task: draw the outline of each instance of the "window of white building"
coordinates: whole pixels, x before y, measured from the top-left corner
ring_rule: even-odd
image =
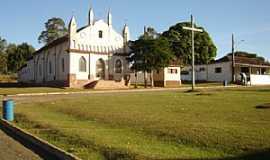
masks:
[[[40,63],[39,66],[39,75],[42,76],[42,67]]]
[[[62,58],[61,63],[62,68],[62,72],[65,72],[65,63],[64,58]]]
[[[122,73],[122,64],[121,60],[118,59],[115,63],[115,73]]]
[[[178,70],[177,69],[173,69],[169,68],[168,71],[169,74],[177,74],[178,72]]]
[[[205,68],[204,67],[200,67],[199,71],[202,72],[206,71],[205,70]]]
[[[50,60],[49,63],[49,74],[52,74],[52,64]]]
[[[99,38],[103,38],[103,31],[99,31]]]
[[[86,72],[86,59],[82,56],[79,61],[79,71],[82,72]]]
[[[77,41],[73,40],[73,45],[75,49],[76,47],[76,42]]]
[[[217,67],[216,69],[215,67],[215,73],[222,73],[222,68],[221,67]]]

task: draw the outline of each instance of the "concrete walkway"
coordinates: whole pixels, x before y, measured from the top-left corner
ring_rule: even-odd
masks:
[[[39,160],[43,159],[41,158],[36,154],[30,150],[28,149],[18,142],[10,137],[4,132],[0,129],[0,160]]]

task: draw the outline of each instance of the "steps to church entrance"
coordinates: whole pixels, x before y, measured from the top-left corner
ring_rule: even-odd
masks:
[[[99,81],[94,81],[84,86],[85,89],[128,89],[129,87],[125,85],[125,82],[123,81],[117,82],[117,81],[101,80],[97,80]]]

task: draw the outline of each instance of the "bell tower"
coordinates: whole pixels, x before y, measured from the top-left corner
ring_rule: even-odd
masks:
[[[88,25],[90,26],[94,25],[94,12],[92,6],[89,11],[88,18]]]
[[[69,34],[70,48],[76,48],[76,36],[75,36],[77,32],[77,25],[76,20],[74,16],[72,16],[72,19],[70,21],[68,31],[69,29]]]

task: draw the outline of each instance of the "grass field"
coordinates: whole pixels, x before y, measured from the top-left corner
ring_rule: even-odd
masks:
[[[13,95],[17,94],[34,93],[44,93],[61,92],[74,92],[89,91],[89,89],[80,89],[66,88],[62,88],[44,87],[3,87],[1,88],[0,86],[0,95]],[[220,83],[201,83],[196,85],[199,87],[209,87],[222,86],[222,84]],[[183,84],[183,85],[178,87],[178,88],[182,88],[191,87],[191,84]],[[138,88],[139,89],[144,89],[143,85],[139,85]],[[130,86],[131,89],[134,89],[134,85]],[[167,87],[170,88],[175,88],[175,86],[171,86],[173,87]]]
[[[270,87],[266,88],[258,88],[234,89],[203,91],[194,93],[176,92],[170,91],[162,92],[107,94],[93,94],[86,96],[81,96],[67,97],[63,99],[56,99],[50,98],[46,101],[31,100],[29,103],[24,103],[17,102],[16,113],[16,123],[21,127],[54,144],[84,159],[186,159],[190,160],[203,159],[270,159],[270,109],[257,109],[256,106],[270,102]]]
[[[44,93],[61,92],[72,92],[81,91],[85,91],[87,90],[79,89],[65,88],[61,88],[45,87],[11,87],[1,88],[0,86],[0,95],[13,95],[17,94],[32,93]]]

